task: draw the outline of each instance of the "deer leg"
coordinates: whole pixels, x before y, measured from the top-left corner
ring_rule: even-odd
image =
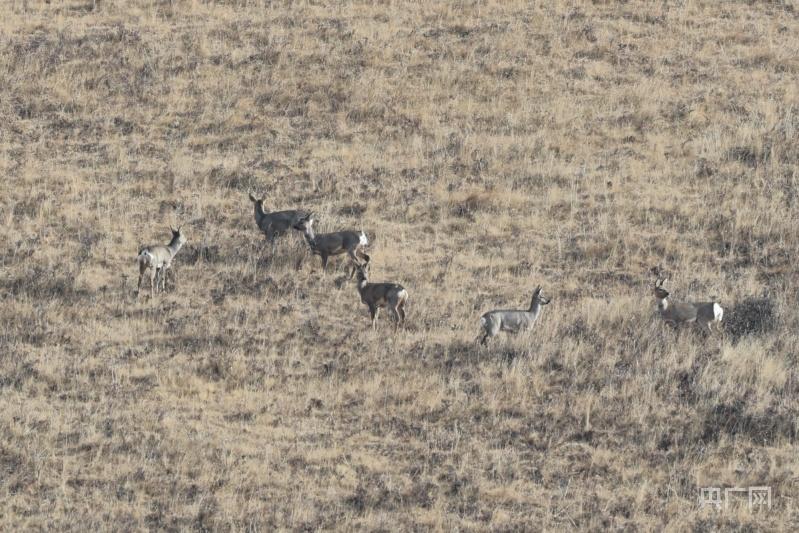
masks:
[[[277,235],[274,231],[270,231],[268,238],[271,247],[270,258],[270,259],[274,258],[274,257],[276,253],[276,244],[277,238],[276,240]]]
[[[167,275],[170,269],[168,266],[164,266],[162,270],[161,277],[161,292],[165,293],[166,291],[165,284]]]
[[[322,271],[323,277],[326,275],[326,269],[328,264],[329,258],[328,254],[321,254]]]
[[[392,306],[392,313],[394,317],[395,321],[395,331],[397,331],[401,322],[400,314],[399,313],[398,309],[398,305],[394,306]]]
[[[375,330],[376,328],[376,324],[379,312],[379,308],[376,306],[370,303],[369,308],[372,321],[372,329]]]
[[[144,274],[147,268],[145,264],[141,263],[140,262],[139,267],[140,272],[137,287],[137,291],[136,295],[138,299],[138,297],[140,293],[142,283],[144,276]]]
[[[150,277],[151,299],[154,298],[155,290],[155,286],[156,278],[158,270],[155,267],[151,268]]]

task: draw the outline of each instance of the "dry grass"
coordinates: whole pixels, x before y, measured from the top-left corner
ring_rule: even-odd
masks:
[[[0,171],[6,177],[0,190],[0,474],[0,529],[24,529],[460,529],[796,529],[797,447],[798,235],[799,19],[794,2],[614,3],[483,1],[457,3],[65,0],[46,3],[17,0],[0,4]],[[373,279],[401,282],[410,292],[408,329],[394,336],[384,313],[376,334],[340,259],[322,280],[317,257],[293,269],[304,248],[296,235],[282,241],[274,258],[256,230],[247,194],[263,193],[273,208],[303,207],[319,214],[320,231],[364,227],[372,238]],[[669,272],[675,297],[720,298],[735,328],[723,339],[673,330],[653,320],[650,267],[660,264]],[[189,242],[176,259],[176,284],[156,301],[134,299],[137,246],[167,241],[169,224],[185,222]],[[539,282],[554,298],[534,332],[476,349],[477,318],[490,307],[524,307]],[[698,507],[698,487],[772,486],[773,510],[753,515],[744,508],[718,514]]]

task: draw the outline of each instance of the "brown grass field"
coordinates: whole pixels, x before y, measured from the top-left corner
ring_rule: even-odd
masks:
[[[0,518],[1,530],[423,531],[600,530],[797,530],[799,477],[799,294],[799,5],[789,1],[578,2],[574,1],[351,2],[7,0],[0,5]],[[343,258],[333,259],[325,278],[297,232],[281,240],[273,254],[254,222],[249,193],[263,194],[272,210],[302,207],[318,214],[320,231],[364,228],[371,239],[372,279],[402,283],[410,292],[407,327],[395,334],[385,311],[374,333]],[[726,309],[723,335],[667,326],[656,316],[652,268],[660,265],[675,299],[718,299]],[[138,247],[168,241],[168,225],[183,224],[189,241],[176,257],[165,295],[135,298]],[[537,283],[553,298],[532,332],[476,345],[479,316],[492,308],[525,308]],[[771,487],[773,508],[753,510],[739,500],[720,512],[700,505],[700,487]]]

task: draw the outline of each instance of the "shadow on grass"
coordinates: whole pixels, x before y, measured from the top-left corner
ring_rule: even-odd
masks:
[[[744,436],[749,437],[753,442],[768,443],[773,443],[781,438],[787,439],[792,442],[796,440],[796,431],[795,416],[787,413],[780,413],[771,408],[761,415],[753,415],[746,412],[746,402],[742,400],[737,400],[733,402],[717,404],[706,412],[703,423],[701,439],[705,442],[717,442],[722,435],[727,435],[731,437]]]

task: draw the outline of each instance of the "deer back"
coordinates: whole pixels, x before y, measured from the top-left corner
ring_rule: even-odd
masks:
[[[668,305],[666,309],[661,309],[661,313],[664,319],[676,322],[691,322],[696,320],[697,316],[697,308],[694,304],[686,302],[673,302]]]
[[[401,285],[394,283],[367,283],[358,289],[361,295],[362,302],[379,306],[384,306],[399,296],[405,290]]]
[[[498,322],[502,330],[518,331],[529,328],[534,324],[540,313],[540,308],[535,312],[519,310],[497,310],[491,311],[482,316],[489,322]]]
[[[355,249],[360,243],[360,236],[357,232],[351,231],[341,231],[338,232],[316,235],[314,241],[314,246],[317,250],[322,251],[330,255],[335,255],[343,253],[351,249]]]

